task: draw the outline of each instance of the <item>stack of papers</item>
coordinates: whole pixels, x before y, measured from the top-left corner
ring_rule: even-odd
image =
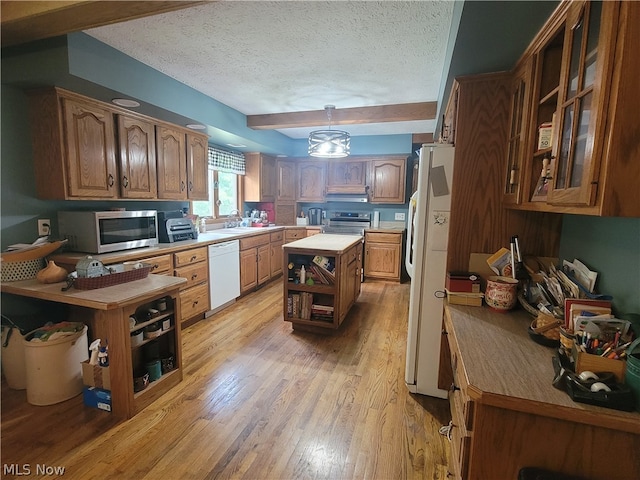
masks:
[[[575,280],[579,282],[588,292],[592,293],[594,292],[597,276],[597,272],[592,271],[585,265],[577,259],[574,259],[573,263],[565,260],[563,262],[563,268],[571,274]]]

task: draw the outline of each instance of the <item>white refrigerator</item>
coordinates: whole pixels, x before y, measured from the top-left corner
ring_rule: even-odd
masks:
[[[405,260],[407,271],[411,278],[405,381],[411,392],[447,399],[447,391],[438,388],[438,377],[446,270],[446,265],[451,199],[451,188],[453,176],[454,147],[449,145],[431,144],[424,144],[420,150],[417,190],[411,198],[409,207],[407,236]]]

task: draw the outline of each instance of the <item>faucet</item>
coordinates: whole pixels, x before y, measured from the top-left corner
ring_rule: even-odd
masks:
[[[242,219],[241,215],[239,210],[235,209],[229,213],[227,222],[226,220],[225,223],[225,227],[237,227],[241,225]]]

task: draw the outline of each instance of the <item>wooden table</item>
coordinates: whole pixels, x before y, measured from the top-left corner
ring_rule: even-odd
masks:
[[[361,278],[363,240],[361,236],[350,235],[318,234],[283,245],[283,314],[285,321],[291,322],[294,329],[326,334],[331,333],[339,328],[349,310],[358,298],[360,292]],[[334,272],[328,272],[313,262],[316,256],[329,259]],[[300,269],[304,264],[306,276],[314,280],[312,285],[300,281]],[[323,312],[317,311],[323,307]]]
[[[169,389],[182,380],[183,373],[180,322],[174,319],[180,318],[180,303],[177,299],[180,286],[187,281],[183,278],[152,274],[143,279],[103,288],[91,290],[79,290],[72,288],[66,292],[60,291],[66,282],[51,284],[41,284],[35,280],[30,280],[0,284],[0,289],[4,293],[70,305],[69,320],[83,322],[89,326],[90,343],[94,338],[108,339],[109,351],[109,366],[112,400],[112,414],[120,418],[130,418]],[[136,348],[131,346],[129,319],[129,315],[135,315],[137,310],[151,307],[156,301],[163,297],[167,298],[169,305],[165,318],[174,317],[173,327],[167,331],[167,337],[174,354],[175,368],[140,392],[134,393],[133,386],[133,359],[136,355]]]
[[[445,328],[451,354],[455,387],[451,388],[450,400],[453,420],[452,451],[457,477],[466,479],[517,478],[518,469],[526,466],[541,467],[594,480],[628,480],[638,478],[640,471],[640,413],[621,411],[574,402],[567,393],[551,386],[554,375],[552,360],[555,350],[535,343],[526,332],[532,318],[525,312],[497,313],[485,307],[445,306]]]

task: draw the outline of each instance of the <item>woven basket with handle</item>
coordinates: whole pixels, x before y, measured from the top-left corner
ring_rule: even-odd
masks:
[[[554,317],[554,316],[539,312],[537,317],[532,321],[531,327],[534,332],[542,335],[551,340],[560,340],[560,327],[563,322],[559,319]]]

